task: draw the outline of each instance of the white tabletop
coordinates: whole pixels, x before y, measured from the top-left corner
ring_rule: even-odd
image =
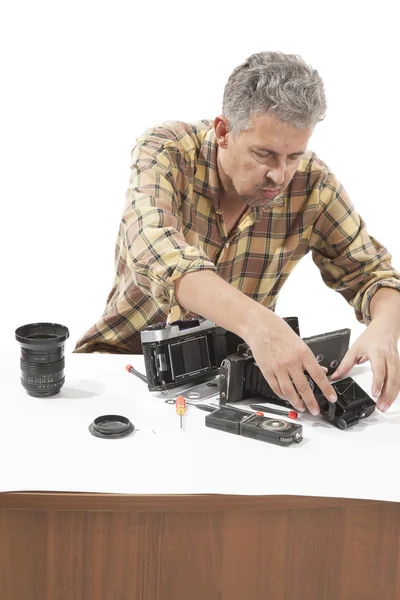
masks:
[[[384,415],[378,412],[348,431],[340,431],[319,417],[303,415],[298,419],[303,425],[303,442],[287,447],[280,447],[205,427],[206,413],[190,406],[184,420],[184,429],[180,430],[174,406],[166,404],[160,394],[149,392],[146,384],[127,372],[125,366],[130,363],[144,373],[143,357],[139,356],[88,354],[66,354],[66,382],[59,395],[46,399],[34,398],[26,394],[20,383],[19,348],[15,349],[1,356],[1,405],[2,425],[0,439],[0,491],[56,491],[143,494],[199,494],[292,495],[352,498],[400,501],[400,488],[397,463],[400,447],[400,400]],[[131,436],[119,439],[100,439],[91,435],[87,427],[95,418],[105,414],[118,414],[128,417],[137,429]],[[372,374],[366,365],[354,369],[350,374],[367,392],[371,391]]]

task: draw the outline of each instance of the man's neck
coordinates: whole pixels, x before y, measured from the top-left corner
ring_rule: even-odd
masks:
[[[224,196],[233,200],[239,200],[239,197],[232,183],[231,179],[227,173],[225,166],[223,151],[218,147],[217,150],[217,167],[218,175],[220,190],[220,197]]]

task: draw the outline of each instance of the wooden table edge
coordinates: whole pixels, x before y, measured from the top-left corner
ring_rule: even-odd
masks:
[[[394,504],[386,501],[342,498],[303,496],[276,496],[272,495],[266,496],[229,495],[211,494],[175,495],[141,495],[121,494],[24,491],[20,492],[0,492],[0,510],[106,511],[117,512],[142,511],[147,512],[204,511],[234,511],[285,510],[305,508],[323,508],[346,507],[361,505]]]

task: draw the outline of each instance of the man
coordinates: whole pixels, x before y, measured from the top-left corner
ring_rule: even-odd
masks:
[[[318,414],[319,408],[305,376],[305,370],[331,401],[337,400],[333,387],[308,347],[274,311],[280,289],[299,260],[310,250],[326,285],[339,292],[354,309],[356,318],[368,326],[351,348],[331,379],[341,379],[355,364],[370,360],[373,373],[372,395],[378,400],[378,408],[384,412],[397,397],[400,387],[400,364],[397,346],[400,333],[400,275],[391,265],[391,255],[379,242],[370,236],[342,186],[330,169],[306,147],[315,125],[325,117],[326,105],[323,84],[318,74],[298,56],[265,52],[253,55],[233,71],[225,87],[222,114],[212,122],[206,120],[193,123],[169,122],[145,131],[132,152],[131,176],[116,246],[116,273],[103,316],[77,343],[75,352],[106,352],[141,353],[140,331],[151,323],[200,315],[237,334],[248,343],[261,370],[275,393],[288,399],[295,408]]]

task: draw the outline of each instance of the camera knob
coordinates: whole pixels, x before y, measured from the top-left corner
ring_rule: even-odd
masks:
[[[149,330],[160,330],[165,328],[165,323],[156,323],[158,324],[153,324],[148,326],[146,329]]]

